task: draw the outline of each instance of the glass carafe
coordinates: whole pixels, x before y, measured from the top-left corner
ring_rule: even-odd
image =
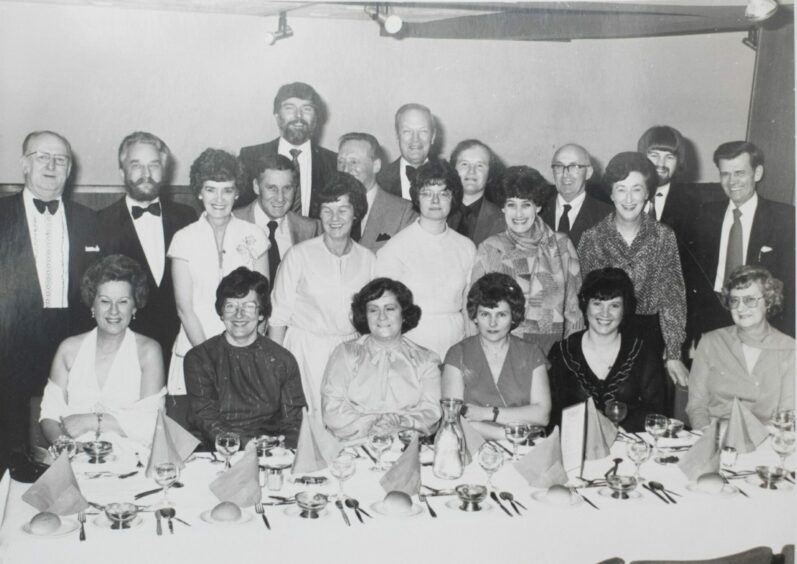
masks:
[[[442,423],[435,437],[435,450],[433,466],[433,472],[436,477],[444,479],[457,479],[462,476],[465,464],[465,440],[460,418],[460,410],[463,404],[463,400],[447,398],[440,401],[443,411]]]

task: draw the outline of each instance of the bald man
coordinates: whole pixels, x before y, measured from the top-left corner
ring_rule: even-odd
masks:
[[[544,222],[554,230],[568,234],[574,245],[578,246],[582,234],[609,214],[613,210],[611,206],[588,195],[585,190],[587,180],[591,178],[593,171],[589,153],[578,144],[566,144],[557,150],[552,159],[551,166],[557,193],[544,205],[540,215]]]

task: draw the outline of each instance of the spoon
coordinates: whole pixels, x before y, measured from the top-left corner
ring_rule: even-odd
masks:
[[[521,515],[520,511],[518,510],[518,506],[522,507],[523,509],[527,508],[520,502],[515,500],[513,495],[509,492],[504,491],[499,493],[500,498],[508,501],[511,505],[515,512],[519,515]]]
[[[168,529],[169,527],[170,534],[174,534],[174,530],[173,523],[172,519],[174,518],[176,513],[175,509],[171,508],[163,508],[159,510],[159,513],[162,517],[167,519]]]
[[[672,503],[675,504],[678,502],[672,497],[671,497],[665,488],[660,482],[654,481],[649,481],[648,484],[651,489],[659,491],[663,495]]]
[[[419,499],[420,501],[425,503],[427,507],[429,513],[431,517],[436,518],[437,516],[436,512],[433,509],[428,501],[427,497],[424,493],[419,493]]]
[[[359,501],[353,498],[347,498],[345,502],[346,506],[353,509],[356,515],[362,524],[364,522],[362,518],[361,514],[365,514],[367,517],[371,518],[370,514],[366,511],[360,508]]]
[[[619,465],[623,460],[622,458],[614,458],[612,462],[613,462],[613,467],[608,470],[605,474],[605,478],[606,476],[608,478],[609,475],[616,475]]]

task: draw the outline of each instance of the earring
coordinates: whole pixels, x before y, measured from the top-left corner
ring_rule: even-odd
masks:
[[[136,315],[137,314],[133,313],[132,318],[132,320],[135,320],[136,319]]]
[[[94,320],[95,316],[95,312],[92,308],[91,310],[91,316]]]

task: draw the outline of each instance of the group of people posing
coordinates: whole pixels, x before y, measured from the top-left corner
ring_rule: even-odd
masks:
[[[5,455],[37,441],[30,417],[40,420],[45,441],[107,433],[147,444],[160,407],[212,446],[217,433],[234,430],[246,440],[262,434],[285,435],[288,446],[295,445],[303,416],[314,418],[340,440],[359,440],[372,430],[433,432],[441,415],[440,397],[464,399],[463,415],[486,437],[503,438],[502,424],[517,421],[543,426],[558,424],[563,408],[591,397],[600,410],[612,399],[627,404],[626,429],[641,430],[646,413],[672,414],[675,384],[690,389],[686,415],[694,429],[728,416],[735,397],[765,421],[778,409],[794,408],[794,208],[763,199],[755,190],[764,173],[764,156],[751,142],[724,142],[713,154],[726,201],[704,202],[676,179],[684,165],[685,141],[676,129],[657,125],[641,135],[636,152],[620,152],[606,165],[602,180],[607,198],[586,193],[594,169],[589,152],[577,144],[562,145],[551,158],[554,186],[528,165],[504,167],[488,145],[474,138],[457,144],[447,161],[431,155],[437,132],[431,110],[416,103],[398,109],[394,121],[402,157],[383,166],[379,142],[371,134],[354,132],[341,136],[337,154],[318,146],[312,138],[323,117],[323,102],[311,86],[296,82],[279,88],[273,110],[282,135],[272,142],[242,149],[239,156],[209,147],[190,166],[190,186],[204,210],[198,219],[193,208],[162,199],[170,156],[168,146],[152,133],[136,132],[123,139],[117,156],[127,196],[96,214],[62,197],[74,158],[68,140],[53,131],[34,131],[23,142],[24,188],[20,194],[0,200],[0,347],[0,375],[4,391],[1,428]]]

